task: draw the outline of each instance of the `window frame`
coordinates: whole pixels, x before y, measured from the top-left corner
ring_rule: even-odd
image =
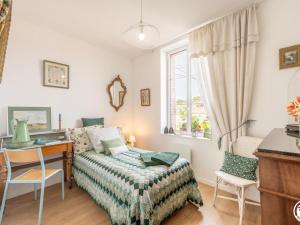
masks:
[[[167,126],[170,127],[171,123],[170,103],[171,89],[170,81],[171,79],[171,56],[182,52],[185,51],[189,54],[188,49],[188,45],[184,45],[166,53],[167,55],[167,74],[166,78],[167,78],[166,84],[167,96],[166,94],[167,101],[166,99],[167,105],[167,111],[166,115],[167,119]],[[187,104],[187,130],[189,131],[191,127],[191,123],[188,122],[190,118],[190,96],[189,85],[190,87],[189,74],[190,69],[189,66],[189,61],[187,56],[187,72],[186,70],[187,76],[186,75],[187,83],[187,94],[186,92],[187,100],[186,98]],[[176,127],[173,127],[174,131],[176,131]]]
[[[199,136],[194,136],[192,130],[192,111],[193,107],[192,98],[192,76],[191,71],[192,61],[189,57],[189,49],[188,40],[183,40],[161,49],[161,132],[163,132],[166,125],[169,129],[172,122],[171,121],[170,103],[171,89],[170,81],[171,75],[171,56],[182,51],[186,51],[188,55],[186,61],[187,65],[186,69],[187,75],[186,77],[187,81],[187,114],[187,132],[179,132],[176,129],[176,124],[172,124],[176,136],[191,137],[201,139],[205,139],[209,140],[212,138],[207,138]]]

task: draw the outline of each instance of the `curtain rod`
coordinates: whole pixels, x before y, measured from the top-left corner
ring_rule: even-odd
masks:
[[[168,40],[160,44],[153,49],[153,50],[160,47],[164,46],[180,38],[185,36],[194,31],[209,24],[214,22],[227,16],[231,15],[236,12],[236,10],[222,16],[212,19],[194,27],[180,34],[175,36],[175,37]],[[265,0],[255,0],[252,4],[256,5],[256,7],[264,1]],[[243,7],[245,8],[249,7],[248,5],[247,7]],[[242,10],[243,8],[239,9]]]

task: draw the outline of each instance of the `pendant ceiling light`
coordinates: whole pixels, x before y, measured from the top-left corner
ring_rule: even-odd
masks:
[[[136,47],[143,49],[151,49],[155,47],[158,43],[159,42],[160,34],[158,28],[155,26],[147,23],[143,21],[143,0],[141,0],[141,7],[140,22],[137,24],[131,26],[123,33],[125,41],[130,44]]]

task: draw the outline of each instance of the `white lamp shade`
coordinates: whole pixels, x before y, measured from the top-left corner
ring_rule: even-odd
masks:
[[[129,44],[135,47],[142,49],[152,49],[157,46],[158,43],[160,39],[160,34],[158,28],[153,25],[145,23],[141,24],[139,23],[128,28],[123,34],[124,40]]]
[[[136,142],[136,140],[135,136],[131,135],[129,138],[129,142],[132,143]]]

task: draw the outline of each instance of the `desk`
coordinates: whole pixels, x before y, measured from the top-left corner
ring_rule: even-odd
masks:
[[[62,156],[51,159],[45,160],[45,164],[50,163],[57,161],[63,160],[63,165],[65,181],[69,182],[69,188],[72,188],[72,179],[73,181],[72,172],[72,162],[73,154],[72,141],[62,141],[61,143],[57,143],[52,145],[42,145],[44,146],[35,145],[29,148],[34,148],[41,147],[43,155],[43,156],[57,154],[62,152]],[[0,153],[0,161],[1,175],[0,192],[2,196],[2,194],[4,190],[5,184],[7,177],[7,171],[4,158],[3,153]],[[33,166],[40,165],[39,161],[38,163],[32,163],[21,165],[12,166],[12,171],[16,171],[21,169],[28,168]],[[0,199],[2,199],[1,195]]]

